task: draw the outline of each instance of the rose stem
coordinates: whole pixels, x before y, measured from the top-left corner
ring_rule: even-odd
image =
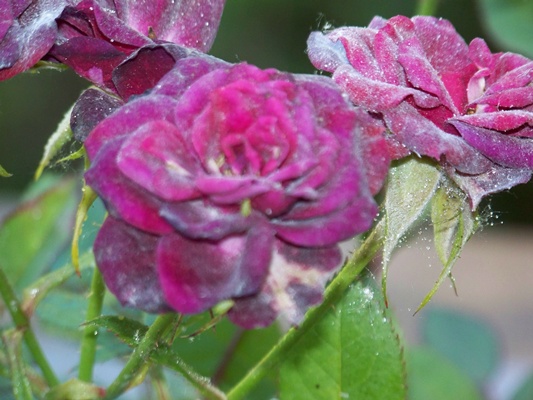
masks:
[[[227,397],[228,400],[235,400],[242,399],[265,375],[273,370],[290,348],[294,346],[300,338],[304,336],[343,295],[350,285],[372,259],[382,245],[383,237],[382,229],[379,224],[370,234],[340,272],[331,282],[326,289],[323,302],[318,306],[312,309],[307,313],[306,317],[300,326],[291,328],[280,340],[276,346],[257,364],[251,369],[243,379],[228,392]]]
[[[428,16],[435,15],[438,6],[439,0],[418,0],[415,12],[415,15],[424,15]]]
[[[58,385],[59,381],[49,364],[30,325],[29,319],[23,311],[12,287],[2,267],[0,265],[0,293],[9,311],[13,321],[18,329],[24,331],[24,340],[35,361],[40,368],[47,383],[51,387]]]
[[[104,398],[109,400],[117,397],[125,391],[135,379],[142,368],[149,359],[152,352],[156,347],[162,336],[172,324],[174,324],[179,316],[173,313],[167,313],[157,317],[133,352],[120,374],[111,384],[107,390]]]
[[[87,324],[84,328],[83,333],[80,350],[80,359],[78,377],[81,381],[90,382],[92,381],[93,369],[95,359],[97,340],[97,332],[98,328]],[[90,290],[88,297],[88,304],[85,322],[88,322],[100,316],[102,308],[105,291],[105,285],[101,274],[99,270],[95,267],[93,274]]]

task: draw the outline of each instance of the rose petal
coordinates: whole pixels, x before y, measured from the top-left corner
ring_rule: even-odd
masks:
[[[200,194],[195,185],[194,177],[199,173],[203,173],[200,165],[174,125],[164,120],[153,120],[142,125],[125,140],[117,157],[117,164],[123,174],[137,184],[164,200],[171,201],[180,201],[198,198]]]
[[[6,23],[12,23],[4,35],[0,36],[0,81],[10,78],[32,67],[47,53],[54,43],[57,33],[57,26],[55,20],[67,4],[66,0],[39,0],[31,2],[22,12],[22,6],[27,2],[14,2],[15,7],[9,14],[3,28],[6,29]],[[13,21],[9,15],[19,17]]]
[[[128,223],[140,229],[150,233],[161,234],[172,232],[172,227],[158,214],[162,204],[160,200],[125,178],[116,164],[116,157],[122,145],[123,140],[119,138],[109,142],[101,148],[98,154],[92,161],[91,167],[85,172],[85,179],[88,185],[92,187],[102,199],[111,215],[124,220]]]
[[[207,310],[223,300],[252,294],[257,292],[265,280],[270,262],[273,237],[271,232],[267,229],[258,227],[242,236],[232,236],[217,242],[194,240],[187,239],[178,235],[171,235],[161,238],[157,252],[157,261],[160,280],[167,302],[180,313],[195,313]]]
[[[527,183],[531,179],[532,171],[528,169],[507,168],[496,165],[492,165],[490,170],[485,173],[472,176],[460,174],[452,170],[448,172],[452,178],[465,193],[469,196],[472,210],[476,210],[481,201],[485,196],[505,190],[509,189],[519,184]]]
[[[453,120],[449,122],[454,125],[461,134],[465,141],[478,150],[484,155],[498,164],[505,167],[512,168],[533,168],[533,139],[525,138],[521,138],[505,135],[499,132],[471,125],[459,120]]]
[[[96,126],[100,122],[119,108],[123,103],[120,99],[98,89],[91,88],[84,91],[76,102],[71,115],[70,125],[76,140],[85,141],[89,134]]]
[[[108,217],[100,229],[94,243],[95,260],[102,274],[108,288],[118,299],[122,305],[139,309],[149,312],[166,312],[170,310],[163,296],[163,292],[159,283],[155,262],[158,237],[146,234],[112,217]]]
[[[256,213],[247,216],[242,214],[239,208],[230,206],[226,207],[214,206],[208,202],[201,200],[165,204],[160,211],[160,215],[167,221],[182,235],[192,239],[206,239],[215,241],[220,240],[230,235],[242,234],[258,223],[264,223]]]
[[[384,116],[387,126],[395,135],[400,142],[414,152],[420,155],[426,155],[440,161],[442,156],[446,156],[446,161],[455,167],[458,171],[470,174],[476,174],[486,172],[490,166],[490,162],[473,148],[466,143],[459,137],[448,133],[442,130],[427,119],[419,117],[417,110],[411,105],[403,103],[397,107],[388,111]]]
[[[127,107],[123,107],[119,109],[114,113],[112,118],[105,119],[97,126],[85,142],[85,146],[88,155],[91,160],[96,156],[100,148],[105,145],[108,141],[124,136],[135,130],[140,126],[149,121],[156,120],[163,120],[168,118],[174,101],[172,98],[165,96],[157,96],[153,95],[149,97],[142,97],[128,103]]]
[[[233,322],[242,327],[249,329],[264,327],[271,324],[280,313],[289,324],[296,325],[301,322],[307,309],[321,301],[325,285],[340,264],[342,259],[341,252],[337,246],[317,249],[293,247],[277,241],[276,248],[271,262],[270,273],[264,286],[258,294],[252,296],[236,299],[234,307],[230,311],[228,315]]]

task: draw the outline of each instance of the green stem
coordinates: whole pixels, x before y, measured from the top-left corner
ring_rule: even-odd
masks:
[[[32,329],[31,328],[29,320],[23,311],[14,291],[2,267],[0,265],[0,294],[6,305],[17,328],[24,331],[24,340],[37,365],[39,366],[47,383],[51,388],[59,384],[59,381],[49,364]]]
[[[163,334],[177,321],[178,314],[169,313],[158,316],[154,322],[150,327],[139,344],[134,350],[130,358],[119,375],[107,390],[104,399],[109,400],[114,399],[123,393],[130,386],[149,359],[151,354],[156,347]]]
[[[323,316],[343,295],[353,281],[362,271],[372,259],[381,246],[383,240],[381,227],[378,225],[371,233],[344,267],[328,286],[325,292],[323,302],[318,306],[312,309],[307,313],[306,317],[300,326],[291,328],[280,340],[276,346],[252,369],[248,373],[241,381],[228,392],[227,397],[228,400],[236,400],[243,399],[246,394],[263,378],[276,367],[288,350],[296,344]]]
[[[428,16],[435,15],[436,11],[438,7],[439,0],[418,0],[417,6],[415,11],[415,15],[426,15]]]
[[[97,338],[97,327],[86,325],[83,332],[80,350],[80,360],[78,377],[81,381],[88,382],[92,382],[93,369],[95,361]],[[85,322],[93,320],[101,315],[102,308],[105,291],[105,286],[102,275],[99,270],[94,268],[90,291],[88,298],[88,305]]]

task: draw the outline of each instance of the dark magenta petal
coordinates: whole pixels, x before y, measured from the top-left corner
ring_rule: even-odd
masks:
[[[280,314],[290,325],[298,325],[302,320],[308,308],[321,302],[325,285],[340,265],[342,258],[341,250],[336,246],[323,248],[303,248],[287,245],[277,240],[270,268],[270,273],[263,288],[257,295],[236,299],[234,307],[230,310],[229,317],[234,323],[247,329],[260,328],[270,325]]]
[[[164,298],[162,289],[160,285],[156,265],[156,249],[159,238],[135,229],[121,221],[108,216],[100,229],[94,243],[94,252],[96,262],[110,291],[115,295],[122,305],[139,309],[149,312],[165,312],[170,310]]]
[[[101,147],[111,140],[128,135],[142,125],[153,120],[163,120],[169,118],[173,99],[165,96],[151,96],[138,98],[131,102],[125,107],[120,108],[113,114],[112,118],[105,119],[97,126],[85,142],[85,147],[91,160],[95,158]]]
[[[105,1],[95,1],[95,5],[101,4],[97,16],[99,27],[108,38],[125,43],[142,47],[142,37],[146,38],[150,37],[157,40],[171,42],[188,47],[194,48],[205,52],[209,50],[215,38],[224,6],[225,0],[154,0],[150,2],[137,1],[117,0],[110,5],[116,9],[110,9],[108,4],[104,7]]]
[[[239,208],[214,206],[209,203],[202,200],[191,201],[165,204],[161,209],[160,215],[167,221],[182,235],[192,239],[206,239],[216,241],[233,234],[242,234],[258,223],[259,216],[255,214],[247,216],[243,215]]]
[[[530,180],[532,173],[531,169],[526,169],[506,168],[494,164],[489,171],[482,174],[470,176],[461,174],[454,171],[449,171],[450,176],[465,193],[469,196],[472,209],[476,209],[484,197],[491,194],[510,189],[516,185],[526,183]]]
[[[487,171],[490,166],[490,162],[477,151],[458,136],[452,135],[444,131],[432,122],[424,118],[420,118],[416,109],[412,106],[408,104],[403,104],[391,110],[386,113],[384,118],[387,125],[395,134],[399,141],[412,151],[420,155],[426,155],[438,160],[443,156],[453,166],[459,171],[469,174],[478,174]]]
[[[273,237],[272,231],[258,227],[241,236],[232,236],[216,242],[187,239],[177,234],[161,237],[157,252],[157,262],[161,285],[167,301],[177,312],[188,313],[197,313],[209,309],[222,300],[249,295],[257,292],[266,278],[271,258]]]
[[[172,227],[158,214],[163,202],[159,199],[151,195],[142,188],[127,179],[121,172],[116,163],[116,158],[123,141],[119,138],[108,142],[101,148],[98,154],[92,161],[91,167],[85,174],[85,179],[88,185],[94,189],[104,202],[108,210],[114,217],[119,218],[136,227],[147,232],[161,234],[172,232]]]
[[[14,1],[0,3],[0,81],[10,78],[32,67],[50,50],[57,36],[57,26],[55,21],[67,4],[67,0],[37,0],[32,2],[24,1]]]
[[[76,140],[85,141],[89,134],[96,126],[100,122],[124,104],[122,100],[98,89],[91,88],[84,91],[76,102],[71,115],[70,125]]]
[[[112,80],[113,71],[120,63],[126,59],[127,55],[120,51],[110,44],[104,41],[91,37],[82,37],[73,38],[62,44],[54,46],[50,53],[54,58],[72,68],[78,74],[84,78],[99,86],[114,90],[114,86]]]
[[[322,215],[301,220],[281,219],[272,222],[275,227],[279,237],[290,243],[301,246],[311,247],[316,246],[330,246],[355,236],[353,232],[363,232],[368,230],[377,214],[378,209],[374,202],[370,200],[367,196],[361,196],[338,210],[325,215]]]
[[[450,120],[449,123],[453,124],[460,132],[459,125],[453,122],[457,121],[476,127],[484,128],[504,133],[505,132],[513,133],[514,136],[531,137],[533,133],[533,111],[515,110],[508,110],[506,111],[491,112],[483,113],[479,113],[461,116]]]
[[[497,131],[471,125],[462,121],[449,121],[456,127],[463,137],[468,143],[494,162],[502,166],[512,168],[533,168],[533,139],[527,138],[520,138],[503,134]]]
[[[166,73],[170,71],[176,62],[174,56],[167,51],[163,46],[145,46],[130,56],[113,70],[112,75],[112,79],[115,87],[119,95],[126,101],[133,95],[139,95],[153,88],[156,84]]]
[[[164,200],[173,201],[191,200],[200,197],[200,192],[196,188],[194,180],[195,176],[201,172],[201,166],[195,158],[175,126],[164,120],[154,120],[142,125],[124,141],[117,158],[117,163],[122,173],[133,182]]]

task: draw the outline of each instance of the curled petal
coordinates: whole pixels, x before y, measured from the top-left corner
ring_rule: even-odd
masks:
[[[462,121],[450,121],[458,130],[466,142],[477,149],[487,157],[502,166],[510,168],[533,168],[533,139],[529,138],[520,138],[508,135],[504,135],[499,132],[471,125]]]
[[[482,174],[474,175],[464,175],[451,170],[448,173],[461,189],[469,196],[472,210],[475,210],[479,205],[481,201],[485,196],[502,191],[510,189],[517,185],[527,183],[530,179],[533,172],[529,169],[525,169],[507,168],[496,165],[492,165],[489,171]]]
[[[201,168],[198,161],[194,157],[177,128],[166,120],[154,120],[142,125],[124,141],[117,158],[117,163],[122,173],[132,181],[164,200],[173,201],[189,200],[199,197],[200,193],[194,183],[194,176],[200,172]]]
[[[85,179],[88,185],[92,187],[103,200],[110,214],[125,221],[133,226],[150,233],[164,234],[172,231],[172,227],[159,215],[159,211],[162,206],[161,200],[151,195],[142,188],[123,177],[116,163],[116,158],[122,144],[120,138],[109,142],[101,149],[98,155],[92,162],[91,168],[85,174]]]

